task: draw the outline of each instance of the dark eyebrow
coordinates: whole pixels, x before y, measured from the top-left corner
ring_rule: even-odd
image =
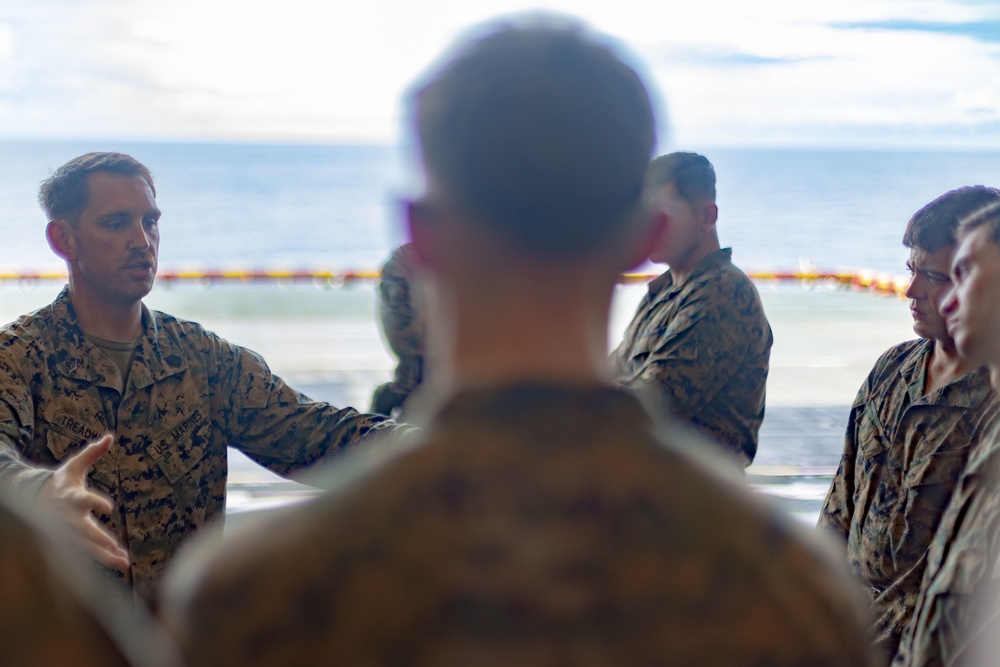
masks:
[[[127,219],[131,217],[131,214],[127,211],[112,211],[100,217],[98,221],[107,222],[124,218]],[[158,219],[162,216],[161,210],[154,208],[144,213],[141,217],[145,219],[152,216]]]
[[[102,222],[106,222],[129,217],[129,214],[125,211],[114,211],[101,216],[99,220]]]

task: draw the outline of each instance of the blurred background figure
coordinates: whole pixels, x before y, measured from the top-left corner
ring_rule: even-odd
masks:
[[[849,579],[801,526],[693,458],[713,445],[675,420],[660,424],[633,393],[612,383],[607,366],[609,306],[619,275],[641,263],[664,230],[661,219],[647,214],[642,185],[655,142],[654,115],[646,87],[612,42],[563,17],[527,15],[480,27],[413,89],[411,111],[426,178],[425,191],[408,205],[408,224],[429,295],[428,342],[435,368],[412,406],[415,423],[426,425],[407,442],[359,450],[327,477],[329,493],[251,526],[221,545],[206,543],[175,564],[164,586],[163,612],[194,665],[644,665],[863,667],[867,662],[864,627]]]
[[[389,416],[400,415],[408,396],[423,382],[426,326],[424,309],[420,304],[420,289],[417,283],[415,259],[412,244],[404,244],[395,250],[382,268],[381,275],[376,291],[379,321],[385,340],[398,361],[394,371],[394,380],[379,386],[374,390],[370,412]]]

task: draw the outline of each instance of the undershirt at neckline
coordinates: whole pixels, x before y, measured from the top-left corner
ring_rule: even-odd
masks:
[[[130,370],[141,336],[131,341],[121,342],[104,339],[85,333],[84,338],[103,351],[111,360],[119,370],[122,380],[122,390],[127,382]]]

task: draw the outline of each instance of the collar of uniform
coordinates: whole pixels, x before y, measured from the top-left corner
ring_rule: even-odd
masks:
[[[518,415],[536,423],[526,416],[537,415],[539,423],[562,423],[557,415],[564,413],[575,415],[575,424],[591,420],[600,421],[600,414],[611,409],[608,405],[618,405],[617,409],[631,412],[632,417],[624,422],[639,427],[652,427],[653,420],[634,393],[621,388],[596,382],[526,380],[499,386],[466,387],[448,395],[425,396],[420,415],[414,422],[423,425],[448,423],[456,419],[467,420],[470,415],[481,415],[472,421],[479,424],[490,422],[505,425],[521,421],[507,419],[512,415]]]
[[[86,339],[79,325],[75,310],[70,300],[67,285],[60,293],[48,309],[47,318],[50,324],[45,329],[50,339],[50,348],[55,350],[56,362],[55,367],[58,372],[65,376],[73,379],[116,389],[120,387],[119,374],[113,363],[102,354],[96,354],[96,347]]]
[[[672,288],[679,289],[683,286],[714,270],[721,265],[731,263],[732,247],[725,247],[711,253],[699,262],[685,281],[674,285],[673,276],[669,270],[650,282],[648,287],[650,299],[662,294],[669,294]]]
[[[988,367],[983,366],[958,378],[935,393],[940,394],[942,402],[952,405],[971,409],[979,407],[992,391]]]
[[[96,348],[84,337],[68,294],[68,288],[64,288],[50,306],[48,317],[51,326],[47,327],[51,346],[57,354],[56,369],[66,377],[116,389],[121,385],[113,379],[117,376],[117,368],[102,355],[95,354]],[[143,332],[128,380],[128,393],[183,370],[187,366],[175,341],[165,333],[147,308],[142,305]],[[164,366],[163,359],[178,360],[176,365]]]
[[[142,303],[143,336],[137,349],[128,380],[127,394],[160,381],[165,378],[185,371],[188,365],[187,358],[172,331],[163,326],[164,315],[150,310]]]
[[[933,340],[923,339],[914,353],[899,367],[899,372],[906,385],[911,404],[921,403],[935,405],[945,405],[969,409],[978,407],[991,391],[989,372],[985,366],[958,378],[924,397],[923,392],[926,382],[927,367],[934,347]]]

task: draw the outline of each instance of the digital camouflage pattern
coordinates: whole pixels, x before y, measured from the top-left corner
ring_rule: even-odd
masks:
[[[371,411],[378,414],[391,415],[393,410],[401,407],[411,392],[423,381],[426,325],[415,282],[415,260],[412,244],[405,244],[395,250],[382,268],[380,280],[377,287],[378,316],[386,341],[398,360],[393,381],[377,387],[373,395]]]
[[[749,465],[756,454],[758,433],[764,414],[766,380],[773,337],[758,294],[751,280],[731,262],[731,249],[724,248],[706,257],[683,283],[675,284],[669,271],[652,281],[618,348],[611,354],[613,372],[620,384],[634,389],[653,388],[677,416],[704,432]]]
[[[0,497],[0,657],[0,664],[7,666],[54,667],[68,665],[84,667],[168,667],[180,664],[176,649],[165,642],[166,634],[153,632],[153,627],[143,615],[127,613],[121,601],[98,595],[97,589],[86,581],[85,572],[73,567],[74,561],[67,548],[51,539],[52,527],[44,523],[37,507],[28,509],[14,499]]]
[[[993,432],[974,449],[929,550],[921,593],[912,621],[905,629],[893,667],[983,667],[997,663],[1000,633],[1000,492],[1000,432],[996,431],[998,410],[995,404],[984,421]]]
[[[0,331],[0,486],[28,491],[38,488],[39,468],[53,468],[107,431],[116,436],[111,451],[90,469],[89,485],[110,498],[116,510],[102,520],[131,554],[131,569],[124,578],[140,598],[151,598],[155,584],[178,546],[203,524],[223,515],[227,475],[227,445],[233,445],[276,473],[288,474],[358,444],[370,430],[394,426],[382,418],[315,402],[286,386],[255,353],[229,343],[194,323],[143,308],[144,331],[123,393],[121,373],[111,360],[84,338],[65,289],[51,305],[17,320]]]
[[[179,559],[165,581],[161,610],[178,633],[190,665],[624,665],[860,667],[867,664],[862,597],[851,588],[846,569],[813,543],[813,535],[744,489],[742,484],[707,470],[681,449],[705,455],[703,438],[676,423],[658,430],[636,396],[612,387],[526,385],[462,393],[444,404],[409,446],[378,456],[372,447],[336,468],[328,494],[289,509],[218,544],[202,544]]]
[[[851,410],[842,458],[820,514],[818,529],[834,533],[846,548],[847,562],[871,598],[875,623],[873,635],[886,664],[892,659],[904,628],[912,617],[925,567],[928,549],[973,446],[982,436],[983,415],[996,400],[984,367],[924,396],[927,366],[935,343],[921,338],[893,347],[879,358],[856,397]]]

